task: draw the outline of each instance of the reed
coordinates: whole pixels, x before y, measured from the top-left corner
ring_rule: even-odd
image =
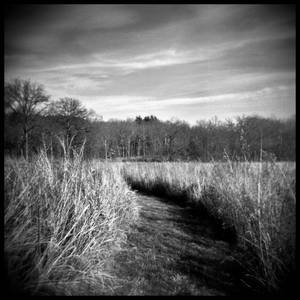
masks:
[[[295,163],[267,161],[253,162],[246,161],[242,162],[235,162],[228,159],[227,162],[195,163],[178,163],[174,162],[160,163],[129,163],[125,164],[122,172],[128,183],[135,189],[181,201],[188,205],[203,209],[217,221],[222,223],[224,230],[234,231],[237,241],[237,245],[244,253],[243,257],[236,258],[244,268],[245,275],[243,279],[244,283],[259,293],[265,292],[270,293],[282,291],[287,282],[295,272],[296,199],[295,188]]]
[[[29,162],[21,158],[17,159],[5,158],[5,256],[13,290],[32,295],[48,294],[61,295],[90,295],[108,293],[114,286],[114,278],[110,275],[107,263],[115,250],[126,242],[126,233],[130,225],[137,217],[137,209],[133,195],[120,174],[120,166],[116,164],[107,164],[94,161],[82,161],[83,147],[78,151],[73,151],[72,160],[66,151],[63,159],[56,160],[48,156],[44,150]]]

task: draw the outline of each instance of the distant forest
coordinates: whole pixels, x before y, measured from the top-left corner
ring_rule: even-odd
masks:
[[[206,162],[212,159],[217,160],[259,160],[262,154],[264,159],[283,161],[295,161],[295,116],[285,120],[252,116],[246,116],[238,117],[234,120],[219,121],[216,117],[209,121],[198,121],[197,125],[191,126],[184,121],[175,120],[169,121],[163,121],[151,115],[143,118],[138,116],[134,119],[104,121],[94,112],[85,108],[78,99],[64,98],[54,101],[50,101],[42,86],[27,80],[17,79],[5,84],[5,116],[4,145],[5,153],[14,156],[24,156],[28,159],[42,148],[55,157],[60,157],[64,154],[62,144],[63,142],[68,148],[79,149],[84,142],[84,158],[148,161],[184,161],[197,160]],[[201,111],[199,111],[199,119],[201,119]]]

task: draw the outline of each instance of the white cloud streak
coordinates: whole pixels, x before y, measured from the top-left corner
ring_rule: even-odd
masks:
[[[199,6],[191,7],[195,14],[191,14],[189,8],[185,13],[173,11],[170,7],[162,13],[161,9],[149,10],[144,7],[109,5],[92,6],[88,5],[72,6],[65,5],[56,10],[54,5],[50,13],[41,18],[36,14],[36,21],[12,22],[11,29],[6,32],[8,49],[5,53],[5,80],[16,77],[29,78],[43,84],[49,93],[56,99],[60,97],[69,96],[82,100],[85,105],[111,117],[148,113],[182,117],[193,119],[200,117],[199,114],[230,114],[234,112],[262,112],[269,109],[279,113],[294,109],[293,102],[295,98],[293,82],[295,75],[292,56],[294,31],[292,18],[287,14],[266,7],[224,6]]]

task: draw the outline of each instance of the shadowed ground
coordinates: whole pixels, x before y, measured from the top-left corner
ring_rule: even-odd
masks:
[[[208,217],[201,216],[193,209],[186,207],[182,207],[159,198],[137,194],[140,208],[140,215],[139,222],[132,229],[124,248],[117,253],[111,266],[113,270],[114,275],[118,277],[119,286],[114,289],[114,294],[121,295],[235,295],[243,293],[240,282],[239,275],[241,270],[233,258],[234,246],[224,240],[221,234]]]

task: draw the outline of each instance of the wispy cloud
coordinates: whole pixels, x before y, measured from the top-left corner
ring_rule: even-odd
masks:
[[[196,61],[201,61],[206,59],[209,57],[200,54],[196,55],[192,55],[191,51],[188,52],[178,51],[175,49],[168,49],[154,53],[141,55],[127,59],[112,59],[106,58],[101,55],[94,54],[91,61],[86,63],[81,63],[61,64],[57,66],[48,68],[38,69],[34,69],[31,71],[40,73],[44,72],[63,71],[68,70],[103,69],[116,69],[123,74],[126,74],[136,70],[169,66],[180,64],[189,63]]]
[[[6,17],[5,30],[5,80],[16,77],[30,78],[43,84],[54,98],[70,96],[80,99],[87,105],[110,117],[124,117],[144,111],[164,117],[175,116],[192,120],[210,115],[215,112],[221,115],[230,115],[234,112],[253,112],[262,113],[266,110],[272,111],[278,115],[287,114],[294,109],[295,71],[295,19],[294,6],[260,5],[59,5],[47,5],[45,6],[19,6]],[[287,87],[280,91],[279,86]]]
[[[279,117],[285,117],[293,113],[295,109],[295,104],[294,99],[295,95],[295,91],[294,87],[288,86],[279,86],[277,87],[268,87],[250,92],[245,92],[221,94],[211,96],[167,98],[162,101],[156,98],[135,96],[114,95],[105,97],[94,97],[92,103],[89,97],[86,103],[100,112],[107,119],[118,117],[120,118],[133,117],[140,115],[156,114],[161,119],[169,119],[172,117],[177,117],[186,120],[192,124],[195,124],[197,120],[204,119],[210,119],[216,115],[223,120],[229,117],[235,117],[239,115],[258,114],[268,117],[272,115]],[[284,98],[285,102],[280,101]]]

